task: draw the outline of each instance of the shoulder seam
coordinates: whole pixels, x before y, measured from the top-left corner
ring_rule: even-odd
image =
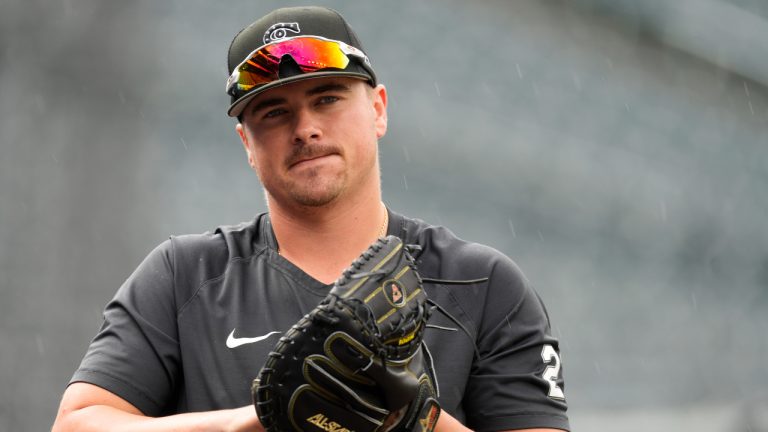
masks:
[[[228,260],[222,273],[216,276],[203,281],[194,291],[190,297],[177,311],[177,319],[181,316],[187,307],[198,295],[203,288],[213,283],[222,279],[232,263],[244,261],[249,261],[263,254],[267,247],[265,246],[258,250],[248,257],[239,257],[241,256],[234,257]]]
[[[174,305],[177,311],[178,316],[177,292],[178,292],[176,284],[177,279],[177,275],[176,273],[177,269],[176,260],[176,250],[175,245],[173,240],[174,236],[169,237],[169,242],[171,246],[171,257],[172,273],[171,271],[172,276],[173,296]]]

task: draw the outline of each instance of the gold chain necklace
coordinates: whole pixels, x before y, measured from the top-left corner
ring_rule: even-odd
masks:
[[[380,228],[378,237],[383,237],[386,235],[388,224],[388,213],[385,208],[385,215],[382,224]]]

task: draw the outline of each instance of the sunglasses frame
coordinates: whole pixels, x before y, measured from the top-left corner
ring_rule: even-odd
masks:
[[[237,65],[228,79],[226,83],[226,92],[232,96],[240,98],[255,88],[263,86],[280,79],[276,70],[274,79],[260,84],[256,84],[248,90],[238,90],[238,82],[242,68],[252,60],[256,56],[258,52],[270,46],[273,46],[300,39],[310,39],[333,43],[340,49],[341,53],[347,56],[354,56],[362,60],[369,68],[371,65],[369,59],[361,50],[344,42],[326,38],[319,36],[306,35],[291,37],[268,43],[260,46],[247,55],[244,60]],[[283,54],[289,55],[293,58],[292,54]],[[348,61],[345,67],[349,65]],[[321,71],[321,68],[316,71]]]

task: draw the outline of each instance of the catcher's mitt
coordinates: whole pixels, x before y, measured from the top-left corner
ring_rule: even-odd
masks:
[[[349,267],[335,283],[328,296],[282,336],[252,385],[252,395],[261,423],[268,432],[301,431],[353,432],[394,431],[432,431],[440,411],[435,395],[430,357],[421,340],[430,311],[422,284],[407,246],[398,237],[390,236],[378,240]]]

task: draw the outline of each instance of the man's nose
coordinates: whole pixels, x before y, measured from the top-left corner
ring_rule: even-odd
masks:
[[[316,115],[309,110],[305,109],[301,109],[296,112],[294,119],[294,144],[303,144],[310,143],[319,139],[322,135],[322,131],[320,122]]]

